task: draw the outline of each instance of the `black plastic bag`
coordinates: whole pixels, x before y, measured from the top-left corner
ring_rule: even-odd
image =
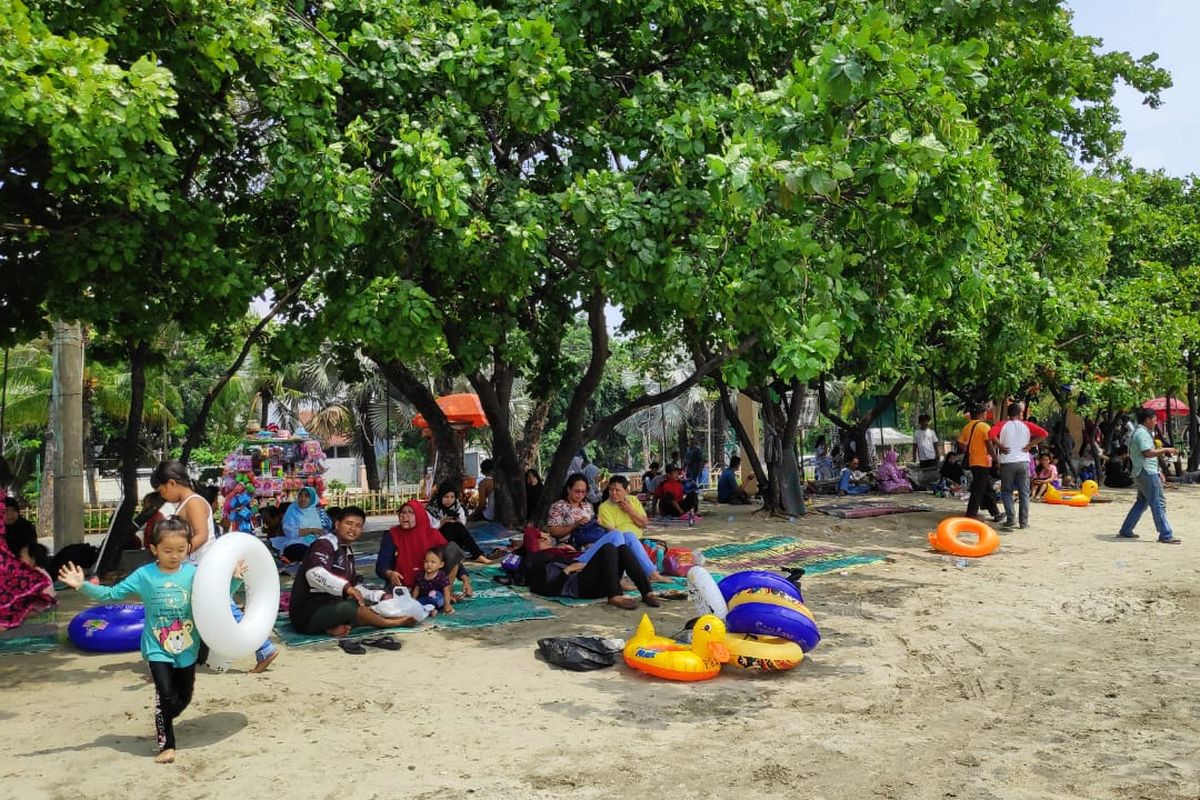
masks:
[[[538,651],[547,662],[574,671],[588,671],[613,666],[624,644],[620,641],[591,636],[574,636],[572,637],[547,637],[538,640]]]

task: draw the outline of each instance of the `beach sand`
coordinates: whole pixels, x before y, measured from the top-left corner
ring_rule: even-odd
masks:
[[[805,596],[823,630],[823,642],[794,672],[758,676],[727,669],[715,681],[689,685],[654,680],[623,666],[581,674],[551,668],[534,657],[537,637],[577,633],[626,637],[642,615],[601,606],[555,607],[557,618],[477,630],[408,633],[401,653],[370,649],[366,656],[348,656],[332,645],[286,649],[266,675],[247,674],[252,658],[223,675],[200,672],[195,700],[177,724],[179,762],[169,767],[153,764],[152,688],[137,654],[86,655],[67,644],[49,653],[0,658],[0,796],[27,798],[425,798],[1049,798],[1196,800],[1200,792],[1200,489],[1185,487],[1168,493],[1169,513],[1183,546],[1157,545],[1148,513],[1135,543],[1112,539],[1131,500],[1130,492],[1106,492],[1115,502],[1084,509],[1033,505],[1031,529],[1004,534],[1001,551],[964,567],[928,550],[925,533],[963,503],[917,495],[936,511],[845,521],[814,513],[790,523],[711,504],[701,525],[662,532],[669,542],[696,546],[784,535],[890,556],[889,562],[804,580]],[[692,613],[687,602],[674,602],[650,614],[661,632],[675,632]],[[82,602],[67,592],[64,621]]]

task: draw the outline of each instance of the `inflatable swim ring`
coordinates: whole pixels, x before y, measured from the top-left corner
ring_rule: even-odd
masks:
[[[751,588],[742,591],[731,597],[727,604],[730,611],[747,603],[762,603],[791,609],[799,612],[813,620],[813,616],[804,603],[785,593],[773,588]]]
[[[241,532],[230,532],[217,539],[198,566],[193,584],[193,613],[200,636],[213,652],[224,658],[216,657],[215,661],[229,660],[255,652],[269,636],[278,612],[280,589],[276,565],[265,545],[253,535]],[[247,595],[244,619],[238,624],[231,610],[231,582],[236,565],[241,560],[247,561],[247,570],[244,578]]]
[[[1084,507],[1089,505],[1093,496],[1097,495],[1099,490],[1098,484],[1093,480],[1088,480],[1083,483],[1080,491],[1064,491],[1048,485],[1043,500],[1048,504],[1066,505],[1074,507]]]
[[[695,566],[688,570],[687,576],[688,596],[699,615],[712,614],[723,621],[727,613],[726,599],[719,590],[717,583],[709,572],[703,567]]]
[[[803,598],[798,587],[790,581],[775,573],[764,571],[744,571],[729,575],[719,582],[718,587],[722,595],[727,601],[737,594],[745,590],[755,588],[768,588],[775,589],[803,603]]]
[[[77,614],[68,625],[68,638],[81,649],[97,652],[129,652],[139,650],[145,622],[145,610],[142,604],[115,604],[92,607]]]
[[[710,679],[718,675],[722,664],[729,661],[729,652],[725,645],[726,633],[724,624],[713,615],[706,615],[698,619],[693,630],[692,643],[688,646],[664,642],[662,637],[657,636],[648,616],[643,615],[635,634],[627,643],[623,652],[624,659],[631,668],[665,679],[690,682]]]
[[[928,537],[931,547],[935,550],[953,555],[968,557],[982,557],[992,553],[1000,546],[1000,538],[995,530],[981,521],[965,517],[949,517],[940,523],[936,532],[929,532]],[[976,536],[976,542],[970,543],[959,538],[963,534],[972,534]]]
[[[819,630],[811,615],[793,609],[760,602],[748,602],[731,609],[726,619],[727,630],[731,633],[745,633],[761,636],[782,638],[799,644],[804,652],[808,652],[817,646],[821,638]]]
[[[803,649],[795,643],[778,637],[760,637],[750,634],[737,634],[726,637],[726,645],[730,654],[730,664],[741,668],[766,672],[791,670],[803,660]]]

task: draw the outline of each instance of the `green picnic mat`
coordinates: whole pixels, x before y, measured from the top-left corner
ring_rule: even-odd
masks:
[[[23,654],[48,651],[57,648],[59,643],[56,611],[51,609],[28,617],[19,627],[0,631],[0,655]]]
[[[548,618],[554,616],[549,610],[534,603],[505,586],[491,585],[477,588],[474,597],[455,603],[455,613],[450,615],[439,614],[427,619],[415,628],[396,628],[380,629],[369,627],[357,627],[341,639],[355,639],[387,633],[405,633],[436,628],[450,629],[487,627],[525,620]],[[337,640],[325,634],[305,634],[294,629],[285,615],[280,615],[275,626],[275,632],[284,643],[292,647],[298,647]]]

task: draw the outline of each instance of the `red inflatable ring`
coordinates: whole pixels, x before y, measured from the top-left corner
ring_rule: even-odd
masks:
[[[950,517],[940,523],[936,532],[929,532],[928,537],[931,547],[935,550],[953,555],[968,557],[980,557],[988,555],[997,550],[1000,544],[1000,538],[995,530],[981,521],[966,517]],[[964,533],[977,537],[975,542],[964,541],[961,537]]]

